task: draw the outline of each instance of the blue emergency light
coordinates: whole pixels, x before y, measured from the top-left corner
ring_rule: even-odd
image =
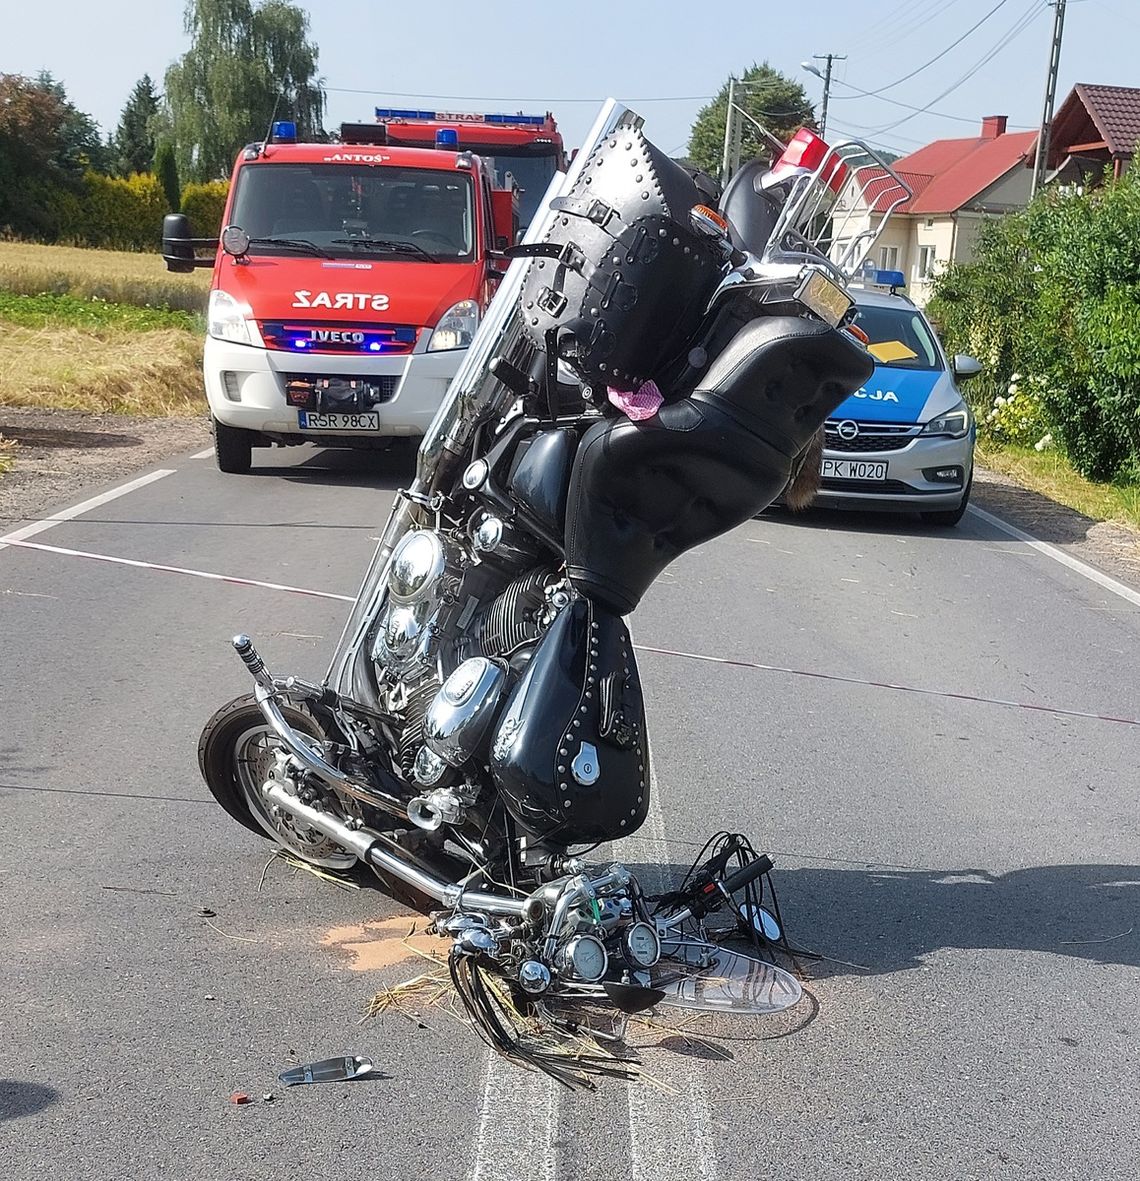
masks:
[[[440,149],[449,150],[458,148],[459,138],[457,130],[453,128],[442,128],[436,131],[435,140],[435,146]]]
[[[270,141],[274,143],[293,143],[297,141],[297,124],[292,121],[274,121],[271,126]]]

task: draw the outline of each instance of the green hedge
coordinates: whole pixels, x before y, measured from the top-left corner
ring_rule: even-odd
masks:
[[[1023,212],[988,224],[980,238],[974,263],[950,267],[937,281],[931,309],[952,351],[972,352],[988,366],[988,373],[965,387],[983,423],[999,396],[1006,397],[1011,381],[1038,401],[1044,425],[1078,472],[1093,480],[1130,479],[1140,472],[1140,168],[1087,193],[1047,190]]]
[[[221,181],[203,183],[190,183],[182,189],[181,210],[189,219],[194,235],[200,237],[215,237],[221,231],[224,208],[229,188],[228,182]]]
[[[169,210],[167,198],[159,179],[151,173],[135,174],[125,179],[88,171],[75,188],[33,183],[21,190],[21,212],[8,228],[16,237],[51,243],[63,243],[86,247],[134,251],[158,251],[161,247],[162,219]],[[229,182],[187,185],[182,192],[182,211],[188,214],[196,236],[211,237],[219,232]]]

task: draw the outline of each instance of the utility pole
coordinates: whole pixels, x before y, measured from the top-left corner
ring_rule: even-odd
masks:
[[[1049,144],[1061,50],[1066,0],[1053,0],[1055,13],[1045,96],[1037,145],[1031,195],[1035,195],[1044,182],[1048,166]]]
[[[846,55],[829,54],[813,55],[814,60],[826,60],[826,69],[822,79],[824,83],[821,108],[820,125],[820,137],[826,140],[826,127],[833,62],[847,60]],[[818,73],[818,69],[812,72]]]
[[[736,126],[737,122],[736,105],[736,77],[730,76],[729,82],[728,97],[720,179],[722,188],[726,186],[734,170],[732,161],[736,140]]]

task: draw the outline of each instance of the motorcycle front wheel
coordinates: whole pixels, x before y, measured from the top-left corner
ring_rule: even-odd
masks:
[[[355,865],[357,858],[319,831],[304,827],[287,814],[266,801],[261,789],[273,770],[281,746],[251,694],[241,696],[219,709],[208,721],[198,742],[199,769],[212,795],[232,818],[255,833],[273,840],[308,863],[334,870],[345,870]],[[307,711],[283,703],[281,709],[289,725],[300,733],[320,741],[325,737],[317,720]]]

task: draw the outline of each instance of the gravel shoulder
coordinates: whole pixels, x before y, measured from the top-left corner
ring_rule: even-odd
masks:
[[[17,442],[14,467],[0,478],[0,532],[6,532],[18,525],[81,499],[86,489],[124,479],[171,456],[211,445],[211,437],[207,415],[190,418],[154,418],[93,414],[70,411],[0,406],[0,434]]]
[[[15,467],[0,479],[0,532],[82,498],[85,489],[123,479],[170,456],[210,446],[211,438],[207,415],[191,418],[146,418],[0,406],[0,434],[18,441]],[[1140,590],[1140,531],[1121,524],[1096,521],[1020,486],[1008,477],[979,467],[975,471],[973,503]]]

